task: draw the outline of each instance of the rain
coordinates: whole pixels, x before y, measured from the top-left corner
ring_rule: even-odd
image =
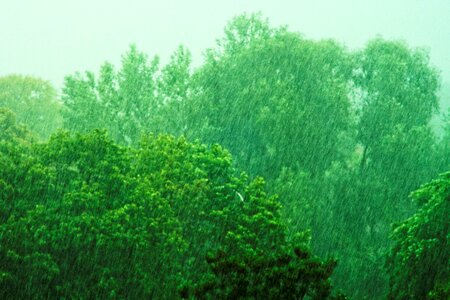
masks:
[[[87,1],[67,2],[52,0],[18,1],[2,4],[0,11],[0,154],[0,299],[450,299],[450,56],[450,3],[446,1],[325,1],[178,1]]]

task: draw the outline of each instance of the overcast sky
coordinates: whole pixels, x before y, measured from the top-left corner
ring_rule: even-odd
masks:
[[[186,45],[193,54],[195,66],[201,64],[203,50],[214,45],[216,39],[221,37],[225,24],[234,16],[244,12],[261,12],[274,26],[287,25],[293,31],[301,32],[305,37],[314,39],[333,38],[344,43],[350,48],[359,48],[376,35],[404,40],[413,47],[422,47],[429,50],[432,63],[441,70],[444,81],[450,82],[450,0],[272,0],[225,0],[221,1],[205,0],[125,0],[0,0],[0,76],[13,73],[37,76],[50,81],[57,87],[62,87],[63,77],[76,71],[90,70],[97,72],[101,64],[106,60],[117,64],[130,43],[136,43],[139,49],[152,56],[157,54],[165,61],[180,43]]]

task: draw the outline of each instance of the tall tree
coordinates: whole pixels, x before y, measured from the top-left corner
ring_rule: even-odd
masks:
[[[105,120],[102,117],[101,110],[101,104],[97,96],[95,75],[91,72],[86,72],[85,76],[83,76],[79,73],[66,77],[64,83],[62,99],[64,106],[63,114],[64,122],[64,127],[79,132],[85,132],[97,128],[103,128]]]
[[[361,110],[358,131],[358,137],[364,149],[360,168],[364,168],[369,161],[383,160],[383,156],[377,152],[382,150],[385,137],[393,134],[400,129],[409,133],[415,127],[427,126],[433,114],[438,108],[439,102],[437,96],[439,85],[439,78],[435,69],[430,66],[428,54],[421,50],[411,49],[401,42],[386,41],[380,38],[370,41],[365,49],[356,55],[356,64],[354,74],[354,80],[356,87],[360,89]]]
[[[158,105],[155,93],[155,76],[158,66],[158,57],[150,61],[147,55],[137,50],[136,46],[132,45],[129,50],[122,58],[121,68],[116,72],[111,64],[105,63],[101,68],[98,80],[90,71],[84,77],[79,74],[66,77],[62,98],[66,108],[64,116],[65,127],[72,130],[83,132],[96,128],[107,128],[117,142],[128,145],[137,143],[142,132],[149,129],[151,121],[155,116]]]
[[[342,165],[331,172],[328,196],[330,211],[321,218],[334,220],[323,224],[319,238],[315,240],[320,254],[333,253],[343,262],[336,270],[336,280],[339,286],[346,286],[345,290],[359,298],[365,296],[378,299],[383,298],[387,290],[387,279],[382,268],[384,253],[389,247],[388,233],[391,222],[397,222],[411,215],[415,207],[407,198],[409,193],[437,174],[435,158],[435,137],[428,124],[438,105],[437,93],[439,80],[436,70],[430,66],[428,55],[421,50],[411,49],[401,42],[389,41],[378,38],[368,43],[363,50],[355,54],[352,81],[354,102],[357,110],[356,138],[357,144],[354,158],[346,165]],[[335,232],[330,235],[326,233],[327,226],[334,226]],[[336,250],[345,246],[346,250]]]
[[[153,119],[152,129],[160,132],[171,133],[176,135],[180,135],[186,132],[187,116],[186,107],[186,103],[192,96],[192,87],[191,82],[192,78],[191,63],[191,54],[187,48],[179,46],[175,52],[171,55],[169,63],[162,68],[156,82],[158,102],[159,104],[157,117]]]
[[[305,40],[299,34],[291,33],[284,29],[270,29],[266,21],[254,15],[248,17],[244,15],[236,18],[226,27],[224,39],[220,41],[218,47],[209,51],[204,65],[194,76],[193,84],[195,93],[189,113],[191,134],[210,142],[218,142],[227,147],[236,157],[237,163],[249,170],[251,174],[260,174],[270,178],[277,174],[283,166],[316,174],[323,172],[338,155],[339,143],[339,134],[349,126],[349,104],[346,85],[349,70],[345,51],[338,45],[330,41],[316,42]]]

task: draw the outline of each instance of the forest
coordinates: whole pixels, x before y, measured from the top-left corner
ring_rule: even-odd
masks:
[[[229,21],[213,48],[205,50],[203,63],[194,69],[190,50],[180,45],[166,64],[130,45],[117,66],[106,62],[94,70],[66,75],[61,93],[49,82],[32,76],[14,75],[0,77],[0,299],[450,299],[450,113],[439,109],[445,95],[439,72],[430,62],[428,51],[411,47],[404,42],[374,37],[362,49],[352,50],[334,40],[311,40],[285,27],[274,27],[260,14],[242,14]]]

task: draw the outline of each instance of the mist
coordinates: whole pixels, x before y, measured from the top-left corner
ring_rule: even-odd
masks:
[[[450,4],[446,1],[338,1],[277,1],[229,1],[220,4],[204,1],[113,1],[82,1],[71,3],[56,1],[17,1],[1,5],[0,15],[2,44],[0,66],[0,299],[433,299],[449,299],[450,278],[449,217],[450,208],[450,62],[448,52],[450,29]]]

